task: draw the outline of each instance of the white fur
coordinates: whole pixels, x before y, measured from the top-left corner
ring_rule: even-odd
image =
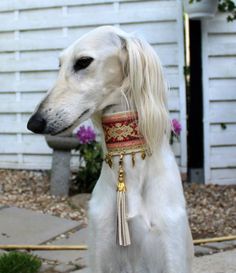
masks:
[[[91,117],[101,130],[101,115],[108,113],[126,110],[130,108],[138,111],[139,119],[139,127],[153,155],[143,160],[137,155],[136,167],[132,169],[130,156],[125,156],[125,165],[127,186],[128,216],[131,235],[132,245],[128,247],[121,247],[116,244],[116,204],[117,158],[112,169],[104,163],[102,167],[101,174],[92,195],[89,208],[89,234],[90,270],[94,273],[190,273],[193,254],[192,239],[188,223],[182,186],[178,168],[168,141],[170,125],[166,101],[166,88],[160,63],[154,51],[148,43],[139,38],[112,27],[100,27],[89,33],[78,40],[61,54],[61,68],[55,85],[40,104],[36,111],[48,121],[46,131],[52,134],[57,134],[64,130],[64,134],[83,121]],[[94,60],[89,67],[76,73],[72,71],[73,62],[82,56],[92,56]],[[80,117],[87,108],[86,114]],[[103,140],[104,152],[106,148]]]

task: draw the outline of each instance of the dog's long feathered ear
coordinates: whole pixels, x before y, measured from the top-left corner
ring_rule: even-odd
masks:
[[[133,37],[122,37],[127,54],[127,60],[124,68],[125,80],[125,88],[138,113],[139,119],[139,127],[151,151],[161,144],[165,135],[169,138],[170,126],[170,120],[167,105],[167,89],[163,74],[162,68],[158,57],[153,48],[145,41],[139,38]]]

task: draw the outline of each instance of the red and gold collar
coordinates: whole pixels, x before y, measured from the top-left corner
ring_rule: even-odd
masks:
[[[145,142],[144,138],[139,131],[138,126],[138,116],[137,112],[121,112],[118,113],[106,115],[102,117],[102,124],[104,132],[106,145],[109,153],[115,153],[120,154],[120,152],[130,153],[140,151],[145,149]]]

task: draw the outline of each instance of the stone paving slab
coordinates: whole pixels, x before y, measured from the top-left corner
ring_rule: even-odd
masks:
[[[235,273],[236,271],[236,248],[235,250],[227,251],[210,255],[207,255],[202,257],[198,257],[194,259],[193,269],[193,273]]]
[[[44,214],[37,212],[20,208],[12,207],[10,208],[5,208],[0,210],[0,240],[1,244],[40,244],[53,238],[58,235],[76,227],[80,225],[80,223],[75,221],[68,220],[53,216]]]
[[[236,240],[232,240],[232,241],[215,242],[207,243],[207,245],[206,246],[214,249],[221,250],[219,249],[224,249],[236,246]]]
[[[68,250],[66,251],[36,251],[33,253],[44,259],[57,261],[60,263],[73,263],[77,265],[80,265],[85,266],[87,263],[87,257],[88,251]],[[78,231],[73,234],[68,238],[60,239],[52,242],[53,245],[82,245],[87,244],[88,233],[88,229],[86,228],[82,228],[82,229]]]
[[[199,256],[208,255],[214,253],[214,250],[205,246],[197,245],[195,246],[194,247],[194,252],[195,256]]]

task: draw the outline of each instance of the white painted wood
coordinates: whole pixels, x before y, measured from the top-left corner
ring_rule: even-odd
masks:
[[[182,74],[183,54],[182,28],[177,24],[182,24],[182,15],[181,4],[179,0],[161,1],[121,0],[60,0],[54,1],[40,0],[20,0],[0,0],[0,20],[5,23],[0,25],[0,147],[0,168],[48,169],[51,165],[51,151],[47,146],[42,136],[37,136],[28,131],[26,127],[30,114],[47,89],[51,87],[56,79],[58,67],[58,56],[59,52],[81,36],[98,25],[107,24],[119,25],[127,32],[136,32],[151,43],[159,56],[164,67],[165,75],[170,87],[169,96],[169,106],[171,117],[185,122],[184,118],[184,103],[183,99],[184,89]],[[176,155],[176,159],[182,171],[186,172],[186,159],[183,159],[186,147],[182,150],[186,132],[185,129],[181,138],[181,144],[175,142],[173,149]],[[76,157],[73,157],[72,166],[76,166]],[[182,97],[180,103],[180,91]],[[181,126],[185,128],[185,124]]]
[[[81,27],[69,28],[67,37],[61,37],[61,29],[55,30],[47,29],[43,31],[31,31],[21,32],[21,39],[17,40],[14,44],[11,41],[12,38],[7,39],[1,36],[5,33],[4,32],[0,33],[1,42],[0,46],[0,50],[10,52],[8,51],[22,50],[20,51],[30,50],[34,51],[38,50],[53,49],[62,49],[66,47],[73,42],[78,38],[93,28],[93,27]],[[124,30],[134,32],[136,31],[142,35],[152,44],[164,44],[164,48],[170,45],[175,44],[177,38],[176,25],[175,21],[166,22],[157,22],[139,23],[128,25],[123,24],[122,27]]]
[[[203,20],[202,23],[202,60],[203,74],[202,72],[203,77],[202,81],[203,83],[203,124],[204,146],[204,178],[206,183],[210,183],[209,182],[211,178],[210,173],[210,155],[209,134],[209,128],[210,130],[209,123],[209,85],[208,66],[208,62],[207,41],[208,35],[207,31],[208,25],[208,20]]]
[[[217,179],[211,180],[207,183],[212,184],[227,185],[231,184],[235,184],[236,182],[235,183],[235,178],[231,178],[227,179],[229,178],[226,178],[222,179]]]
[[[236,171],[235,167],[234,169],[230,169],[228,168],[224,169],[220,168],[222,169],[212,169],[211,172],[212,181],[217,180],[226,180],[231,179],[235,181],[236,179]]]
[[[215,168],[235,168],[236,162],[236,146],[222,146],[218,147],[211,147],[210,153],[211,157],[210,162],[210,167]]]
[[[217,102],[219,101],[215,102],[211,102],[210,104],[209,111],[209,122],[214,123],[232,123],[236,122],[236,101],[223,101]]]
[[[224,39],[221,39],[221,43],[218,43],[212,39],[209,43],[209,48],[208,53],[209,51],[209,56],[213,56],[217,57],[221,56],[222,57],[236,55],[236,42],[224,42]]]
[[[218,13],[214,19],[202,22],[203,43],[202,46],[203,51],[202,55],[203,61],[203,77],[204,113],[204,153],[205,177],[206,183],[215,183],[224,184],[231,183],[236,184],[236,177],[235,173],[236,167],[236,82],[236,23],[227,23],[226,18],[226,14]]]
[[[30,0],[32,1],[25,0],[21,0],[20,2],[17,0],[11,0],[13,1],[5,0],[1,0],[0,5],[0,11],[6,11],[23,10],[32,9],[51,8],[65,6],[76,6],[91,5],[95,6],[96,5],[118,2],[122,3],[123,2],[144,2],[140,0],[78,0],[58,0],[54,1],[42,0],[40,2],[37,0]],[[176,1],[172,1],[168,0],[164,2],[170,3]]]
[[[228,79],[224,86],[219,86],[209,87],[209,99],[212,101],[227,101],[236,100],[236,88],[235,90],[236,83],[236,79],[233,79],[234,85],[231,86]]]
[[[29,22],[27,18],[20,20],[13,20],[7,17],[5,20],[5,24],[0,24],[0,31],[23,30],[41,29],[54,28],[69,27],[105,25],[131,23],[140,22],[144,22],[176,20],[176,16],[172,9],[177,7],[175,5],[168,5],[164,2],[160,2],[161,8],[153,10],[148,8],[132,9],[124,10],[121,14],[113,10],[109,11],[101,12],[99,16],[94,16],[94,11],[89,12],[85,14],[81,13],[81,14],[72,15],[64,17],[58,15],[58,18],[51,18],[46,12],[45,16],[41,16]],[[0,18],[1,21],[1,15]]]
[[[215,124],[210,126],[210,142],[212,146],[236,146],[236,124],[224,124],[225,127],[226,125],[226,128],[223,128],[221,124]]]
[[[212,58],[214,57],[209,57],[208,61],[209,71],[209,77],[212,78],[235,78],[236,76],[236,56],[230,56],[226,57],[218,57]]]
[[[8,140],[6,137],[4,142],[5,144],[6,145],[1,147],[0,152],[1,154],[5,154],[7,153],[12,154],[16,153],[17,154],[38,154],[42,155],[45,154],[50,155],[51,153],[51,149],[49,148],[48,147],[43,138],[38,140],[38,143],[34,141],[36,140],[26,141],[22,141],[22,143],[19,143]]]
[[[207,29],[209,33],[213,33],[217,34],[222,33],[235,33],[236,31],[236,26],[235,22],[231,23],[228,23],[226,19],[227,18],[227,14],[218,12],[214,19],[210,20],[208,20],[208,27]]]
[[[178,12],[178,48],[179,48],[178,53],[178,61],[179,67],[178,71],[179,75],[179,95],[180,93],[179,105],[181,110],[180,113],[180,121],[182,130],[181,133],[180,137],[181,155],[181,159],[180,157],[181,163],[181,172],[186,173],[187,173],[187,134],[186,117],[187,119],[186,112],[186,88],[185,84],[184,67],[185,66],[184,59],[185,61],[184,52],[184,29],[183,31],[184,25],[183,19],[182,2],[178,0],[178,8],[177,6]]]

